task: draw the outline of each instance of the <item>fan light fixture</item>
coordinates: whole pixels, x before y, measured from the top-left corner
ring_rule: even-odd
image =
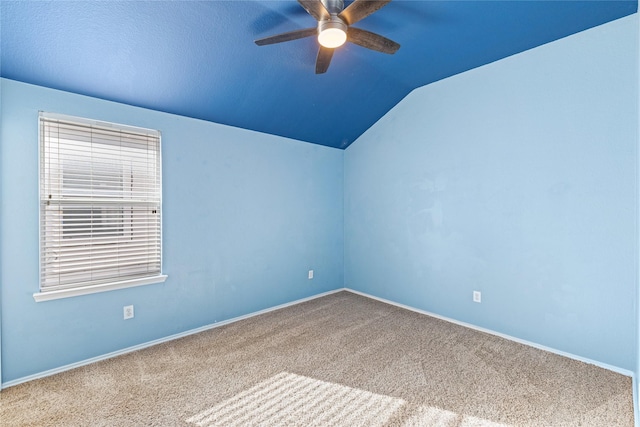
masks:
[[[339,28],[328,28],[321,31],[318,36],[318,42],[323,46],[327,48],[336,48],[342,45],[346,42],[347,36],[343,30]]]
[[[347,26],[341,19],[334,15],[330,19],[319,22],[318,29],[318,41],[320,45],[326,48],[336,48],[344,44],[347,39]]]

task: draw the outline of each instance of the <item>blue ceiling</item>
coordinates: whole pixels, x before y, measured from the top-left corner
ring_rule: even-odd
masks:
[[[353,26],[378,33],[401,44],[397,54],[387,55],[350,44],[337,48],[328,72],[318,75],[313,72],[318,45],[314,37],[259,47],[252,41],[278,33],[315,26],[315,21],[296,1],[173,1],[45,2],[0,0],[0,75],[6,78],[128,104],[340,148],[348,146],[413,89],[505,57],[636,12],[637,0],[619,1],[408,1],[396,0]]]

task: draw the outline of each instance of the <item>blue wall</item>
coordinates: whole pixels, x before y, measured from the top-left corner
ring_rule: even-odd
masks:
[[[634,404],[636,424],[640,426],[640,271],[636,271],[637,293],[636,298],[636,311],[637,315],[636,324],[638,329],[636,333],[637,341],[636,356],[637,354],[636,367],[634,374],[635,377]],[[640,21],[636,26],[636,37],[638,45],[637,56],[636,60],[638,69],[640,75]],[[638,144],[640,147],[640,84],[637,84],[638,126],[637,124],[638,138]],[[636,171],[636,177],[638,188],[640,192],[640,153],[637,160],[638,164]],[[637,250],[636,257],[640,257],[640,230],[637,229],[636,231],[639,242],[637,245]],[[637,205],[640,224],[640,200]],[[640,259],[637,258],[638,264],[640,269]],[[635,19],[639,19],[637,13]],[[640,198],[640,194],[637,196]]]
[[[2,243],[3,239],[2,228],[0,225],[0,390],[2,383],[2,318],[2,274],[1,276],[2,268]],[[0,79],[0,224],[2,224],[2,205],[3,201],[2,196],[2,182],[1,178],[2,166],[2,137],[1,139],[2,131],[2,98],[2,85]]]
[[[345,286],[371,294],[633,372],[637,364],[637,196],[636,169],[638,161],[638,18],[634,15],[415,90],[345,151]],[[472,290],[482,291],[482,304],[472,303]]]
[[[128,347],[334,289],[343,287],[343,151],[282,138],[38,87],[3,79],[0,142],[0,235],[0,282],[2,294],[2,379],[3,383]],[[164,271],[169,277],[165,283],[41,303],[35,303],[32,294],[38,291],[38,151],[37,128],[39,110],[152,128],[162,130]],[[122,306],[135,305],[135,319],[123,321]],[[314,269],[315,278],[308,281],[307,270]]]

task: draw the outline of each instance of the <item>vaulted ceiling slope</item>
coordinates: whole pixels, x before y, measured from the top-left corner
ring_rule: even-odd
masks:
[[[319,44],[314,37],[260,47],[253,41],[273,34],[315,26],[316,21],[295,1],[56,1],[0,1],[0,75],[5,78],[157,110],[339,148],[345,148],[415,88],[636,12],[637,0],[503,1],[394,1],[353,26],[380,34],[402,45],[395,55],[387,55],[348,43],[336,50],[327,73],[316,75],[313,71]]]

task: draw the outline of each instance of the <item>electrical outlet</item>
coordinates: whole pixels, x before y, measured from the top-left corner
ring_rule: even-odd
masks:
[[[313,279],[314,275],[314,271],[313,270],[309,270],[308,273],[308,279]]]
[[[130,319],[134,317],[134,306],[132,305],[128,305],[130,306],[124,306],[123,309],[124,320]]]
[[[473,301],[477,303],[481,303],[481,292],[479,291],[473,291]]]

